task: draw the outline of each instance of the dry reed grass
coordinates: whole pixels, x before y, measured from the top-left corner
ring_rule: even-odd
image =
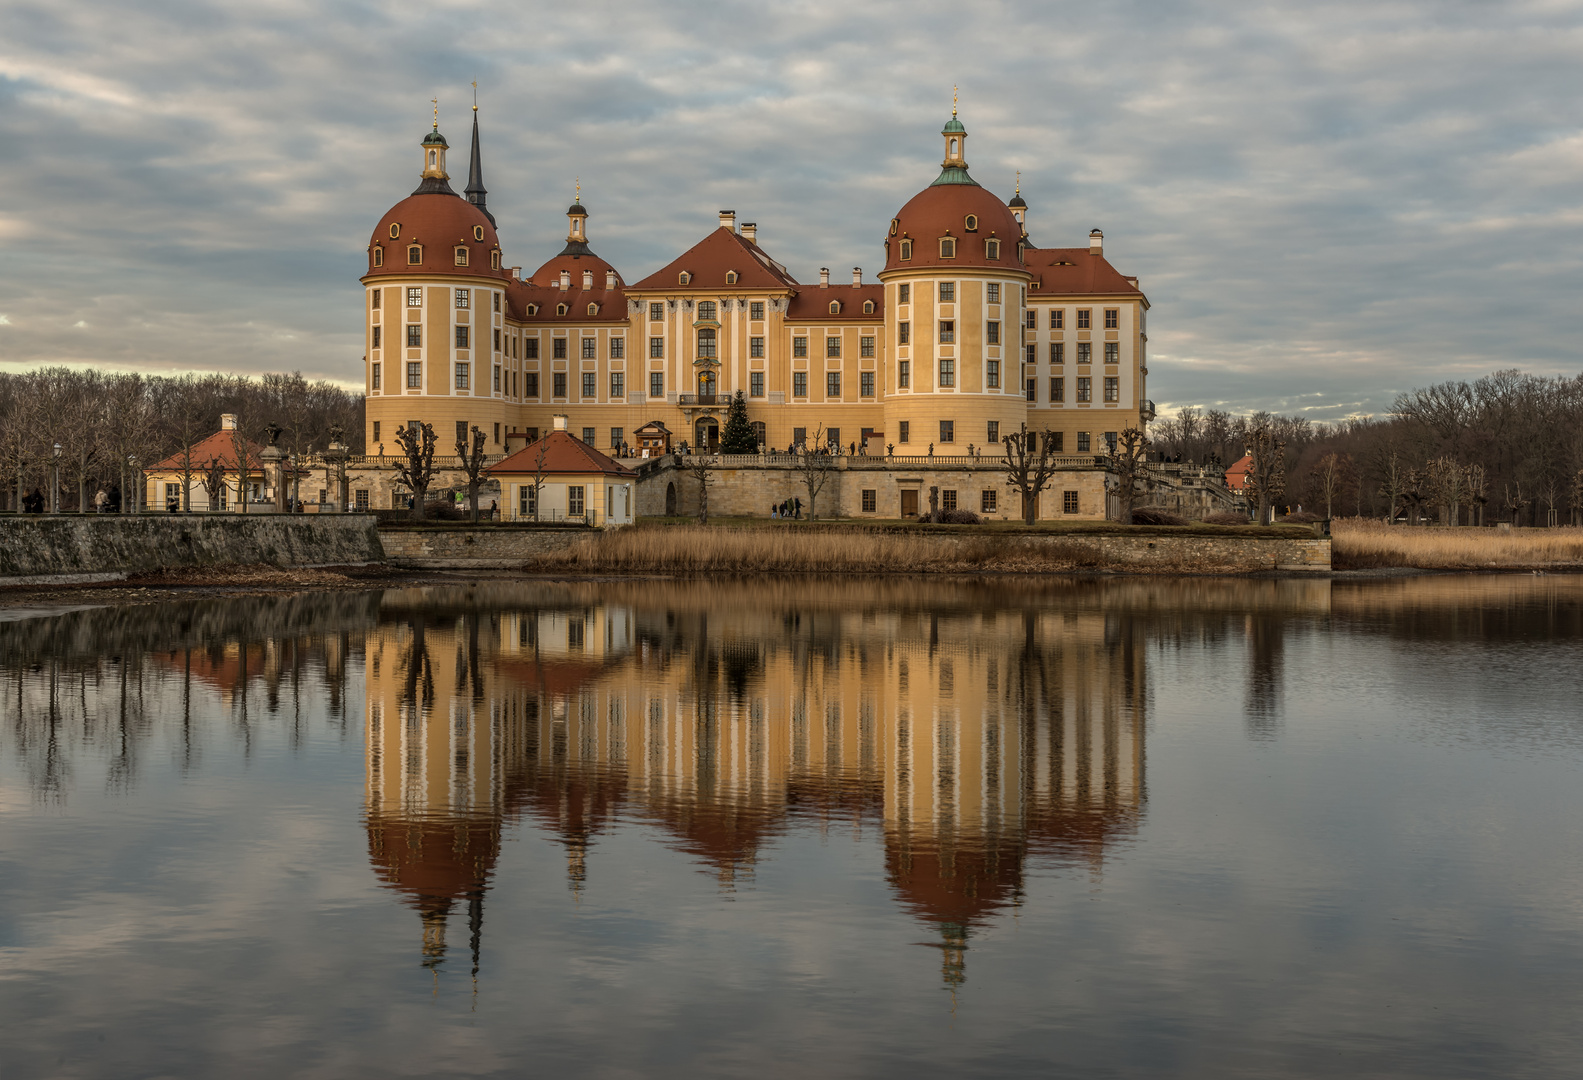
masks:
[[[1361,519],[1337,519],[1332,526],[1332,560],[1335,569],[1412,568],[1425,569],[1494,569],[1583,568],[1583,529],[1574,528],[1497,530],[1486,528],[1387,525],[1383,522]]]

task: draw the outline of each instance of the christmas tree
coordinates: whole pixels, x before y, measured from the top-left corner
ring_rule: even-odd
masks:
[[[738,390],[730,403],[724,428],[720,437],[720,448],[722,453],[731,454],[753,454],[758,452],[758,441],[748,419],[745,396],[742,391]]]

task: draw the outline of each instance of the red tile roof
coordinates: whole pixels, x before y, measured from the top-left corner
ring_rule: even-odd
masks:
[[[1227,468],[1225,475],[1228,488],[1236,492],[1242,492],[1246,486],[1248,474],[1252,466],[1252,458],[1250,454],[1245,454],[1244,456]]]
[[[1143,295],[1136,282],[1122,275],[1101,255],[1092,255],[1088,248],[1029,249],[1025,253],[1025,267],[1035,278],[1029,289],[1030,296],[1066,295],[1070,294]]]
[[[766,289],[781,290],[798,287],[795,279],[754,243],[727,227],[721,226],[668,265],[628,287],[633,290],[661,290],[669,292],[683,289],[717,291],[724,289]],[[684,271],[692,275],[688,285],[679,285],[680,274]],[[734,284],[727,285],[726,274],[734,270],[739,276]]]
[[[581,270],[572,275],[572,288],[563,290],[558,287],[542,287],[536,284],[512,281],[506,286],[509,312],[514,320],[532,325],[545,324],[562,325],[625,322],[628,317],[626,296],[622,289],[606,290],[603,272],[596,273],[593,290],[581,289]],[[595,314],[590,315],[587,310],[590,303],[598,305]],[[565,315],[556,314],[561,303],[568,307]],[[529,305],[537,310],[529,314]]]
[[[848,285],[833,285],[828,288],[806,287],[791,298],[786,316],[787,322],[822,323],[836,323],[849,321],[879,323],[884,320],[884,287],[880,284],[854,286]],[[874,301],[874,311],[868,315],[863,312],[863,303],[867,300]],[[830,314],[829,304],[837,300],[842,307],[838,314]]]
[[[554,430],[539,440],[517,451],[485,471],[489,474],[533,475],[539,471],[539,455],[542,448],[544,454],[543,471],[546,475],[602,473],[622,477],[636,476],[635,472],[622,466],[615,461],[565,431]]]
[[[504,279],[506,271],[491,267],[491,252],[500,248],[494,225],[477,206],[452,192],[415,194],[399,202],[382,217],[370,240],[368,277],[399,275],[456,275]],[[416,243],[422,248],[422,262],[416,265],[408,263],[408,247]],[[455,266],[455,247],[468,248],[468,266]],[[376,267],[372,263],[374,247],[383,247],[383,264]],[[399,235],[393,239],[390,235],[391,225],[399,226]],[[482,229],[482,239],[477,238],[477,229]]]
[[[930,268],[972,269],[993,268],[1015,272],[1023,269],[1017,258],[1017,246],[1022,236],[1022,228],[1007,205],[984,188],[971,184],[931,185],[913,197],[897,212],[894,232],[885,239],[886,270]],[[957,240],[955,256],[946,260],[940,256],[940,238],[951,236]],[[985,241],[991,238],[1000,240],[998,259],[987,258]],[[902,261],[900,240],[910,239],[913,243],[911,260]],[[977,219],[974,232],[967,231],[967,219],[970,214]]]
[[[213,459],[219,459],[229,471],[237,471],[237,458],[232,430],[222,430],[209,435],[191,448],[190,461],[194,471],[202,469]],[[180,450],[153,465],[145,467],[145,471],[181,471],[184,454]],[[249,470],[257,470],[262,468],[257,456],[262,448],[259,444],[248,441]]]

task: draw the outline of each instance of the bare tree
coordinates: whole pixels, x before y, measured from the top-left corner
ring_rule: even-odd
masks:
[[[547,452],[545,439],[542,437],[537,440],[534,475],[532,488],[533,496],[533,518],[535,522],[539,521],[539,510],[541,503],[541,494],[546,474],[546,460]]]
[[[1313,489],[1324,502],[1326,519],[1334,517],[1334,505],[1348,485],[1354,481],[1351,455],[1332,451],[1320,458],[1313,468]]]
[[[1244,490],[1257,504],[1257,523],[1263,526],[1270,523],[1276,502],[1285,492],[1286,465],[1285,460],[1286,442],[1276,436],[1274,428],[1267,420],[1261,420],[1249,429],[1247,451],[1252,458]]]
[[[698,512],[698,523],[705,526],[708,522],[709,511],[708,502],[709,488],[713,482],[711,472],[714,464],[712,458],[702,454],[694,454],[688,460],[687,471],[697,481],[699,489]]]
[[[1028,431],[1025,423],[1021,424],[1018,431],[1002,437],[1007,482],[1021,493],[1024,524],[1035,525],[1039,494],[1051,483],[1057,468],[1052,439],[1047,431],[1041,433]]]
[[[478,489],[482,479],[481,475],[485,464],[484,447],[486,434],[475,424],[471,429],[471,448],[464,439],[456,442],[456,450],[463,471],[467,478],[470,507],[471,522],[476,524],[479,518],[478,497]]]
[[[395,468],[398,482],[408,487],[413,495],[413,518],[420,521],[423,517],[425,496],[435,471],[433,461],[436,439],[432,425],[424,423],[417,426],[409,426],[399,429],[396,434],[397,445],[404,457],[395,459]]]
[[[1469,465],[1465,471],[1463,487],[1464,496],[1469,512],[1469,524],[1482,527],[1484,523],[1484,508],[1488,502],[1488,478],[1482,465]]]
[[[210,512],[216,512],[221,509],[222,496],[227,487],[226,468],[224,461],[218,457],[212,457],[203,469],[202,481],[208,495],[208,508]]]
[[[810,449],[808,443],[800,448],[801,454],[797,461],[797,466],[808,494],[809,520],[816,519],[817,499],[828,483],[832,469],[831,455],[824,449],[825,439],[823,425],[819,424],[811,444],[818,451]]]
[[[1386,518],[1387,524],[1394,524],[1398,505],[1402,499],[1407,477],[1407,473],[1397,453],[1392,450],[1382,469],[1382,484],[1379,493],[1386,497],[1388,506]]]
[[[1143,478],[1143,467],[1150,442],[1140,429],[1129,426],[1120,433],[1115,450],[1112,456],[1118,479],[1119,519],[1121,524],[1132,525],[1133,508]]]
[[[245,431],[243,413],[234,414],[235,425],[231,433],[232,450],[237,470],[237,494],[240,512],[246,515],[248,508],[248,484],[253,457],[252,445]],[[276,442],[279,428],[272,426],[271,445]]]
[[[1529,506],[1532,500],[1524,496],[1520,480],[1514,485],[1508,485],[1505,490],[1505,507],[1511,515],[1511,525],[1520,527],[1522,511]]]

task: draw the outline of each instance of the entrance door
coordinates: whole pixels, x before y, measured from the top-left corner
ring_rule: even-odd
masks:
[[[695,444],[699,452],[714,453],[718,451],[719,441],[719,430],[717,422],[713,419],[705,418],[698,421],[696,425],[696,437]]]
[[[915,488],[905,488],[900,491],[901,516],[905,518],[910,517],[914,518],[918,517],[919,490]]]

